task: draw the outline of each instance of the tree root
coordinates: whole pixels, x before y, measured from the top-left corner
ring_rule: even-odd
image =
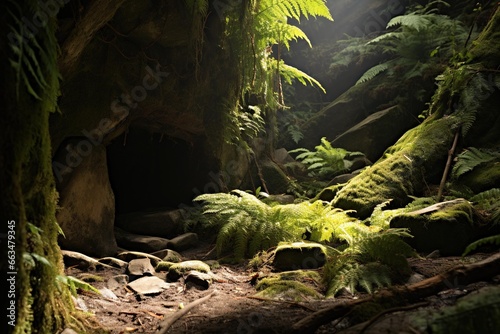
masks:
[[[213,296],[216,292],[215,290],[209,294],[187,305],[187,306],[180,310],[176,312],[171,316],[166,319],[159,324],[157,334],[166,334],[169,328],[179,319],[183,316],[187,314],[190,310],[199,305],[205,302]]]
[[[499,252],[479,262],[467,265],[458,266],[438,275],[429,278],[417,283],[409,285],[385,289],[371,296],[350,302],[337,304],[333,306],[322,309],[310,315],[295,323],[292,327],[290,333],[314,333],[320,326],[340,317],[344,316],[356,306],[368,302],[374,302],[382,304],[386,304],[396,300],[404,300],[407,306],[424,298],[436,294],[444,289],[457,288],[472,283],[488,279],[500,274],[500,252]]]

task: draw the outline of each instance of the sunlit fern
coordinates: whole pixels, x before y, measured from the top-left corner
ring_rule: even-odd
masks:
[[[496,160],[500,160],[500,154],[497,152],[471,147],[461,153],[457,156],[457,160],[452,170],[452,174],[453,178],[458,179],[463,175],[471,171],[475,168],[483,164]]]

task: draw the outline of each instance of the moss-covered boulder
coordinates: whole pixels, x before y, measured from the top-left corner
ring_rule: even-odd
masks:
[[[315,269],[323,266],[326,261],[326,250],[324,246],[316,243],[297,242],[295,243],[281,245],[276,248],[273,261],[273,265],[276,269],[283,270],[310,269]]]
[[[346,210],[356,210],[359,217],[363,219],[369,217],[375,206],[391,199],[393,206],[400,207],[406,205],[410,200],[409,195],[417,195],[423,192],[424,183],[438,180],[443,171],[448,152],[453,141],[454,132],[458,128],[459,118],[449,117],[436,119],[433,117],[403,135],[396,144],[387,150],[382,158],[369,168],[364,170],[337,193],[333,201],[334,206]]]
[[[171,265],[168,270],[167,279],[171,281],[176,281],[185,274],[191,271],[197,271],[203,273],[210,273],[210,266],[202,261],[196,260],[191,260],[189,261],[185,261]]]
[[[404,240],[419,252],[428,253],[439,249],[440,255],[461,255],[465,249],[467,245],[476,240],[480,235],[484,234],[483,228],[475,224],[476,217],[472,203],[462,199],[458,199],[450,201],[443,202],[418,210],[398,215],[392,218],[390,222],[390,227],[395,228],[407,228],[413,237]]]
[[[303,300],[307,298],[319,298],[322,296],[311,286],[311,282],[318,284],[322,280],[317,271],[310,271],[296,270],[294,271],[289,271],[271,275],[260,280],[256,287],[257,291],[259,291],[256,296],[264,297],[297,300]]]

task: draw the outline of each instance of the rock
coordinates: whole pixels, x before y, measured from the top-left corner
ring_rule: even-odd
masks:
[[[130,261],[128,265],[127,272],[130,276],[131,277],[152,276],[155,274],[155,270],[153,267],[149,258],[144,258],[140,259],[135,259]]]
[[[473,224],[474,218],[473,208],[470,202],[458,199],[451,201],[443,202],[415,211],[399,215],[392,218],[390,222],[390,228],[408,228],[413,238],[405,238],[405,241],[411,246],[415,248],[417,252],[429,253],[438,249],[440,256],[461,255],[467,245],[476,240],[480,236],[481,228]]]
[[[170,210],[155,212],[136,212],[118,216],[115,225],[128,232],[143,235],[165,238],[172,238],[183,232],[183,214],[182,209],[178,209],[174,210]]]
[[[209,273],[210,269],[209,265],[201,261],[197,260],[189,260],[191,261],[186,261],[174,264],[169,268],[167,275],[167,279],[171,281],[176,281],[186,273],[192,271],[197,271],[203,273]]]
[[[346,149],[349,151],[362,151],[370,160],[375,161],[382,155],[386,148],[393,144],[409,129],[419,124],[417,119],[409,115],[408,111],[402,110],[400,106],[396,105],[370,115],[341,134],[332,141],[332,146]]]
[[[203,273],[196,271],[189,271],[185,277],[184,281],[187,287],[194,286],[202,290],[207,290],[210,286],[212,283],[212,276],[209,274]]]
[[[314,269],[321,267],[326,263],[326,252],[324,246],[316,243],[297,242],[295,243],[281,245],[276,248],[273,262],[273,266],[277,269],[282,270],[312,269]]]
[[[100,291],[100,292],[103,297],[114,300],[118,300],[118,298],[114,292],[107,288],[103,288],[98,290]]]
[[[79,163],[73,168],[69,168],[66,174],[62,171],[55,172],[56,184],[59,195],[59,209],[56,215],[57,221],[65,234],[58,239],[61,248],[71,250],[98,257],[111,256],[117,252],[117,246],[113,229],[115,217],[114,195],[109,182],[106,155],[106,150],[102,145],[94,146],[84,137],[66,141],[64,148],[59,150],[54,159],[55,163],[61,161],[63,165],[71,154],[75,154],[75,147],[90,147],[87,155],[79,157]]]
[[[77,297],[71,296],[74,304],[76,308],[76,309],[80,310],[84,312],[88,312],[88,308],[84,300],[79,297]]]
[[[348,174],[342,174],[334,177],[330,183],[332,185],[342,184],[347,182],[351,179],[357,175],[350,173],[346,173]]]
[[[98,260],[99,263],[104,263],[104,264],[112,266],[119,269],[125,269],[128,265],[128,263],[119,259],[112,257],[105,257]]]
[[[274,160],[279,164],[283,164],[295,162],[295,160],[288,152],[285,148],[279,148],[274,151]]]
[[[158,294],[169,287],[169,284],[163,280],[155,276],[149,276],[145,277],[142,277],[126,285],[137,293],[137,294],[144,295]]]
[[[293,204],[295,200],[295,198],[293,195],[285,194],[278,194],[276,195],[270,195],[263,201],[268,202],[276,202],[280,204]]]
[[[116,240],[119,246],[126,249],[149,253],[163,249],[168,248],[169,240],[163,238],[151,236],[142,235],[134,234],[127,232],[115,226],[115,232]]]
[[[151,265],[156,266],[161,260],[162,259],[158,257],[151,254],[146,253],[142,252],[126,251],[118,254],[117,257],[122,260],[128,262],[135,259],[147,258],[151,260]]]
[[[177,252],[173,250],[169,249],[166,249],[150,254],[156,256],[162,259],[162,261],[171,262],[177,263],[182,261],[182,256]]]
[[[289,181],[288,177],[278,165],[272,161],[268,160],[261,163],[261,168],[262,176],[266,183],[267,188],[270,194],[278,194],[285,193],[287,190],[289,185]]]
[[[178,251],[180,251],[191,248],[191,247],[195,246],[198,241],[198,235],[195,233],[186,233],[181,235],[180,235],[172,239],[168,242],[168,248]]]
[[[111,277],[106,283],[107,287],[111,290],[113,291],[118,289],[124,286],[128,283],[129,283],[129,276],[127,275],[118,275]]]
[[[408,279],[406,283],[407,284],[412,284],[417,283],[427,278],[423,275],[418,273],[413,273]]]

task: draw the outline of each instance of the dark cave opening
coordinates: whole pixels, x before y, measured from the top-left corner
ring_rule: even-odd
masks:
[[[192,145],[182,140],[166,136],[159,133],[151,133],[143,129],[131,128],[128,132],[118,137],[107,146],[107,158],[110,183],[115,195],[116,211],[117,215],[133,212],[177,208],[183,205],[189,205],[194,197],[199,194],[198,189],[202,189],[208,178],[211,170],[217,170],[213,159],[206,157],[202,137],[197,143]]]

